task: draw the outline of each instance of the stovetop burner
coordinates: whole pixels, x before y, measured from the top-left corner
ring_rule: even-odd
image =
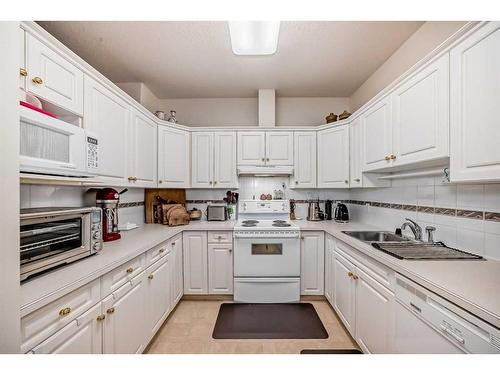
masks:
[[[241,224],[256,224],[260,222],[257,220],[245,220],[241,222],[243,223]]]
[[[274,227],[290,227],[291,225],[291,224],[284,222],[275,222],[271,225]]]
[[[242,225],[240,226],[245,227],[255,227],[257,226],[256,223],[242,223]]]
[[[273,220],[273,223],[279,224],[284,223],[288,223],[284,220]]]

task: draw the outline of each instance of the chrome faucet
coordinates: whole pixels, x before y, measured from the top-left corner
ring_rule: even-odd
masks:
[[[408,227],[410,228],[414,236],[417,241],[422,241],[422,228],[414,221],[408,218],[406,218],[404,223],[402,224],[401,229],[402,231]]]

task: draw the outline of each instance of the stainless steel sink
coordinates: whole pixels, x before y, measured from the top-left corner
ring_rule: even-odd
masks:
[[[368,243],[375,242],[405,242],[410,241],[410,239],[396,235],[391,232],[383,231],[344,231],[342,232],[352,237]]]

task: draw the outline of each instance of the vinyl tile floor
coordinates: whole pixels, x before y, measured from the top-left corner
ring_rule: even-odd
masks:
[[[147,354],[299,354],[302,349],[348,349],[357,348],[356,344],[348,333],[327,301],[305,301],[313,304],[319,316],[329,335],[327,339],[223,339],[212,339],[212,333],[217,317],[220,305],[226,301],[213,301],[181,300],[176,308],[160,329],[146,350]]]

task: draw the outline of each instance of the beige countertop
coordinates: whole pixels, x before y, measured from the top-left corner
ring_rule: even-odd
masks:
[[[311,222],[304,220],[294,221],[302,230],[324,231],[434,292],[490,323],[500,328],[500,262],[491,260],[483,261],[416,261],[400,260],[375,249],[370,245],[346,235],[341,231],[381,229],[369,225],[358,223],[339,224],[332,221]],[[147,224],[128,232],[122,232],[122,239],[105,244],[103,250],[95,255],[41,276],[22,284],[21,289],[22,300],[21,311],[22,316],[103,275],[121,264],[184,231],[195,230],[233,230],[234,222],[191,222],[188,226],[170,227],[154,224]]]

